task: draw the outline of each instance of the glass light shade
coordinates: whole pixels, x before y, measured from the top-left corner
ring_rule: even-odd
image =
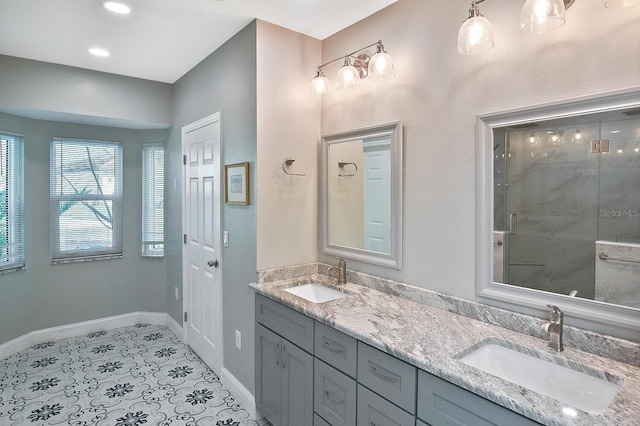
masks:
[[[357,89],[361,87],[360,82],[360,78],[358,70],[347,61],[343,67],[339,71],[337,77],[337,90],[353,90]]]
[[[494,42],[493,29],[491,24],[487,19],[480,15],[471,17],[464,21],[459,31],[457,44],[459,53],[464,54],[473,54],[490,49],[494,46]]]
[[[393,61],[390,55],[386,52],[379,52],[374,54],[371,58],[369,62],[368,69],[369,79],[374,80],[382,80],[394,77],[395,73]]]
[[[521,31],[524,33],[543,33],[559,27],[565,23],[565,6],[563,0],[527,0],[521,12]]]
[[[618,8],[631,7],[640,5],[640,0],[607,0],[605,3],[605,7],[610,8]]]
[[[330,82],[327,77],[320,73],[312,80],[311,87],[312,85],[312,92],[315,97],[320,98],[329,92]]]

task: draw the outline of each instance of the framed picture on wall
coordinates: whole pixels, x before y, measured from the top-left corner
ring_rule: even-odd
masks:
[[[225,203],[236,205],[249,205],[249,163],[246,162],[227,165],[225,165]]]

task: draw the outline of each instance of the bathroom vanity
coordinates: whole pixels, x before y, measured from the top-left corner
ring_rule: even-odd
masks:
[[[487,425],[617,425],[634,424],[640,413],[640,368],[570,348],[559,354],[548,353],[545,341],[364,286],[350,283],[337,287],[327,275],[314,275],[250,284],[256,293],[256,409],[275,425],[442,425],[446,424]],[[565,404],[460,362],[461,357],[488,339],[528,348],[575,366],[587,366],[591,374],[601,374],[623,384],[604,412],[568,411]],[[284,290],[308,282],[315,282],[345,293],[346,297],[322,303],[314,303]]]

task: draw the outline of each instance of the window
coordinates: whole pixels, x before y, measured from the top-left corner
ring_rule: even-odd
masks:
[[[149,144],[143,146],[142,165],[142,242],[142,256],[164,256],[164,148],[162,144]]]
[[[20,135],[0,134],[0,271],[19,269],[25,266],[24,251],[24,168],[24,155],[23,140]]]
[[[57,139],[51,141],[50,161],[51,173],[51,227],[52,261],[118,256],[122,256],[122,147],[120,143],[94,141]]]

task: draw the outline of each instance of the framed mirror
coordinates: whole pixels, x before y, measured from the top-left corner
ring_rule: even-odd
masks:
[[[330,134],[322,136],[322,194],[323,252],[330,255],[398,269],[402,268],[402,226],[403,156],[402,127],[400,121]]]
[[[640,197],[640,89],[636,89],[481,116],[478,120],[478,234],[477,291],[480,296],[529,307],[545,309],[548,304],[560,305],[567,317],[615,327],[613,334],[636,341],[640,338]]]

